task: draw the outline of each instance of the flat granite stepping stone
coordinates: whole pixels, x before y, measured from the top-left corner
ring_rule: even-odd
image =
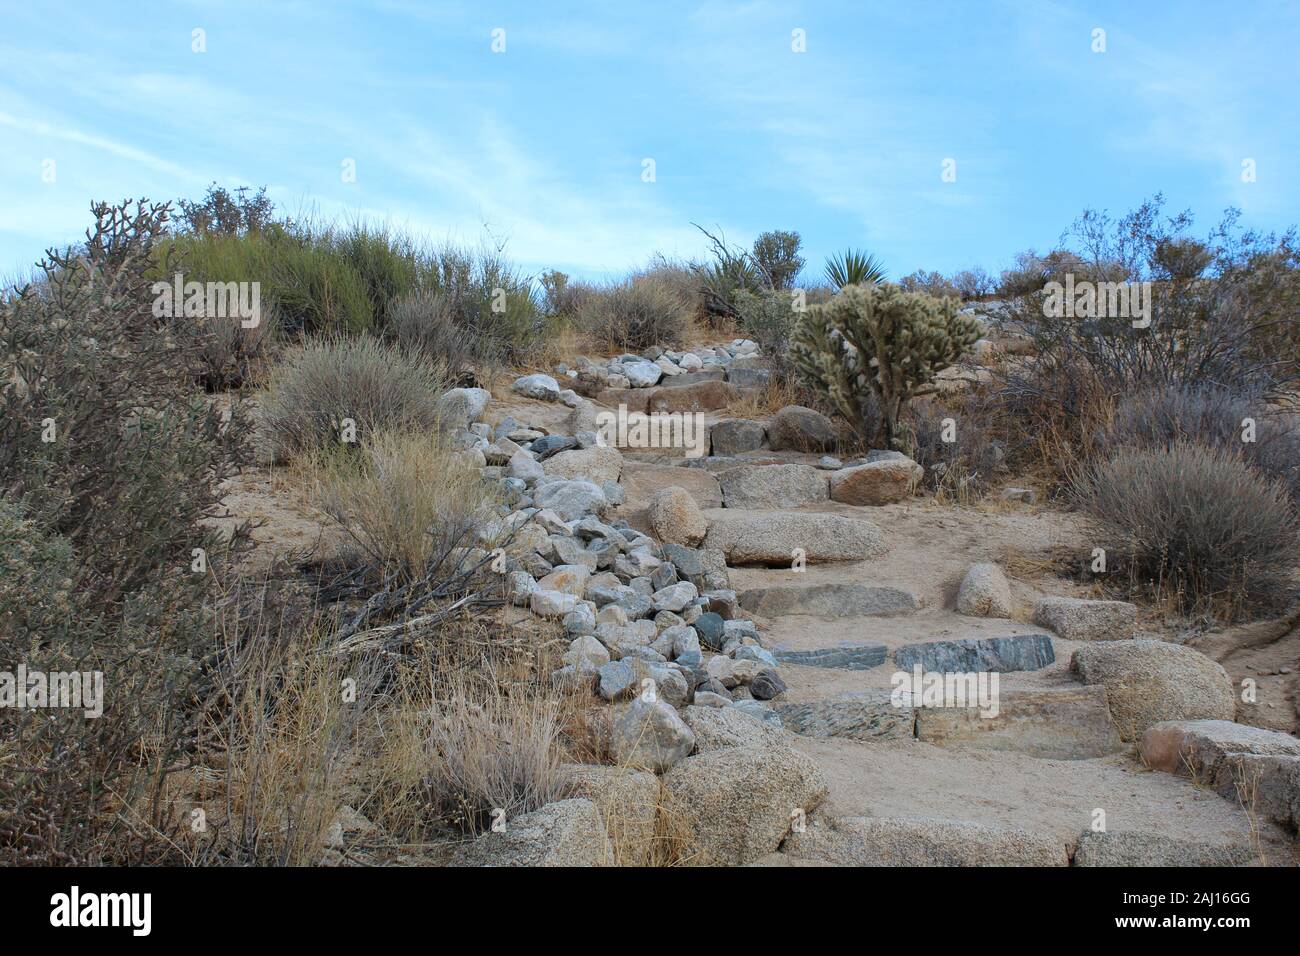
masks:
[[[919,602],[913,594],[895,587],[832,583],[803,587],[787,586],[751,589],[739,594],[740,605],[748,611],[771,617],[784,615],[801,614],[835,618],[888,615],[912,612],[919,608]]]
[[[792,566],[791,562],[798,556],[810,564],[834,561],[857,561],[881,555],[888,550],[882,530],[872,522],[840,515],[813,512],[754,511],[721,508],[704,510],[704,515],[710,526],[703,546],[724,551],[730,565],[755,564]]]
[[[778,663],[805,666],[851,670],[867,670],[884,663],[889,652],[884,644],[844,642],[835,647],[806,650],[791,650],[778,647],[772,651]]]
[[[1045,690],[1002,691],[997,696],[995,713],[983,710],[978,706],[920,707],[917,712],[917,739],[937,745],[1016,752],[1044,759],[1069,760],[1096,758],[1123,751],[1125,746],[1110,716],[1104,687],[1091,686]],[[971,688],[965,688],[969,701]]]
[[[1257,850],[1248,843],[1227,844],[1180,840],[1148,831],[1119,831],[1097,832],[1083,831],[1072,859],[1074,867],[1119,867],[1148,866],[1171,867],[1238,867],[1255,865],[1258,861]]]
[[[961,672],[1038,670],[1054,662],[1055,656],[1051,638],[1047,635],[1033,634],[981,639],[929,642],[909,645],[895,649],[894,660],[899,667],[910,670],[918,662],[924,671],[941,672]]]
[[[890,691],[869,691],[857,694],[848,694],[835,698],[803,703],[783,703],[775,705],[773,709],[786,729],[806,737],[819,738],[839,737],[859,740],[910,739],[914,737],[916,708],[909,704],[899,707],[893,705]]]

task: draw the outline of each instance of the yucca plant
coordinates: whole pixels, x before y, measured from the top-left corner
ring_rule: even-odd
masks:
[[[828,258],[825,270],[826,278],[839,290],[848,285],[878,284],[884,281],[887,275],[881,262],[872,255],[858,250],[848,250]]]

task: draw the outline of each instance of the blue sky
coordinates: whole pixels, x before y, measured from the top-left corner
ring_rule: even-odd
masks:
[[[1245,225],[1278,231],[1300,220],[1297,174],[1300,5],[1290,2],[1197,3],[757,2],[554,3],[109,2],[0,2],[0,276],[24,272],[45,248],[80,236],[93,198],[199,196],[213,179],[226,186],[265,184],[283,209],[380,220],[439,239],[476,242],[489,230],[526,269],[553,267],[595,279],[641,265],[656,251],[689,258],[705,251],[695,221],[744,244],[766,228],[797,229],[811,263],[849,245],[877,253],[895,278],[916,269],[1004,268],[1019,249],[1047,249],[1086,205],[1124,211],[1158,190],[1206,227],[1230,204],[1243,208]],[[1242,183],[1242,160],[1254,159],[1257,181]],[[956,182],[941,181],[944,159],[956,160]],[[492,30],[505,30],[505,52],[492,52]],[[1095,28],[1105,29],[1106,52],[1092,52]],[[205,31],[206,52],[192,52],[194,29]],[[806,32],[806,52],[791,50],[795,29]],[[356,182],[342,182],[342,163],[356,163]],[[655,160],[654,182],[642,181],[645,158]]]

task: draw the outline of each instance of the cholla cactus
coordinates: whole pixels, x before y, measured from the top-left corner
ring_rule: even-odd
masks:
[[[953,364],[981,335],[976,320],[958,314],[957,300],[901,291],[897,285],[848,285],[826,304],[809,308],[798,323],[791,340],[791,356],[799,372],[812,386],[825,390],[841,413],[864,430],[873,416],[868,412],[874,397],[881,409],[881,435],[887,448],[897,447],[901,408],[911,398],[933,392],[935,374]]]

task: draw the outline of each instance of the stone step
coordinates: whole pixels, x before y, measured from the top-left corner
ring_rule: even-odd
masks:
[[[881,529],[870,521],[840,515],[812,512],[755,511],[722,508],[704,510],[704,515],[710,526],[703,546],[723,550],[730,565],[751,564],[792,567],[795,560],[801,558],[809,563],[836,561],[856,561],[881,555],[888,550]]]
[[[1236,867],[1256,865],[1260,862],[1256,848],[1244,843],[1230,844],[1180,840],[1157,833],[1139,830],[1129,831],[1118,830],[1107,832],[1086,831],[1081,836],[1072,858],[1072,865],[1078,867],[1122,867],[1145,866],[1172,867]]]
[[[833,618],[892,615],[913,612],[921,606],[914,594],[894,587],[828,583],[809,586],[779,586],[746,590],[739,595],[740,604],[745,610],[769,617],[799,614]]]
[[[1040,669],[1056,661],[1051,637],[1041,634],[988,638],[929,642],[906,645],[895,650],[894,660],[900,668],[909,670],[918,664],[927,672],[968,672],[991,671],[1004,672]]]
[[[1145,764],[1151,769],[1190,776],[1199,783],[1210,786],[1227,799],[1246,805],[1254,812],[1292,831],[1300,831],[1300,740],[1288,734],[1220,720],[1194,720],[1159,722],[1146,730],[1140,741],[1139,752]]]
[[[867,670],[884,663],[888,655],[888,650],[884,644],[844,642],[834,647],[805,650],[795,650],[779,646],[771,651],[779,663],[803,666],[850,670]]]
[[[857,694],[847,694],[840,697],[804,703],[780,703],[773,707],[785,728],[803,736],[817,738],[839,737],[857,740],[910,739],[915,735],[915,708],[909,704],[900,708],[893,705],[889,691],[870,691]]]
[[[977,707],[920,707],[917,711],[917,736],[919,740],[938,745],[1009,751],[1046,759],[1090,759],[1124,751],[1125,747],[1110,717],[1104,688],[1097,687],[1070,688],[999,693],[996,698],[996,713],[991,716]]]
[[[1069,860],[1064,842],[1019,828],[955,820],[876,817],[844,817],[832,820],[811,822],[802,832],[791,833],[781,851],[792,858],[843,866],[1068,866]]]

